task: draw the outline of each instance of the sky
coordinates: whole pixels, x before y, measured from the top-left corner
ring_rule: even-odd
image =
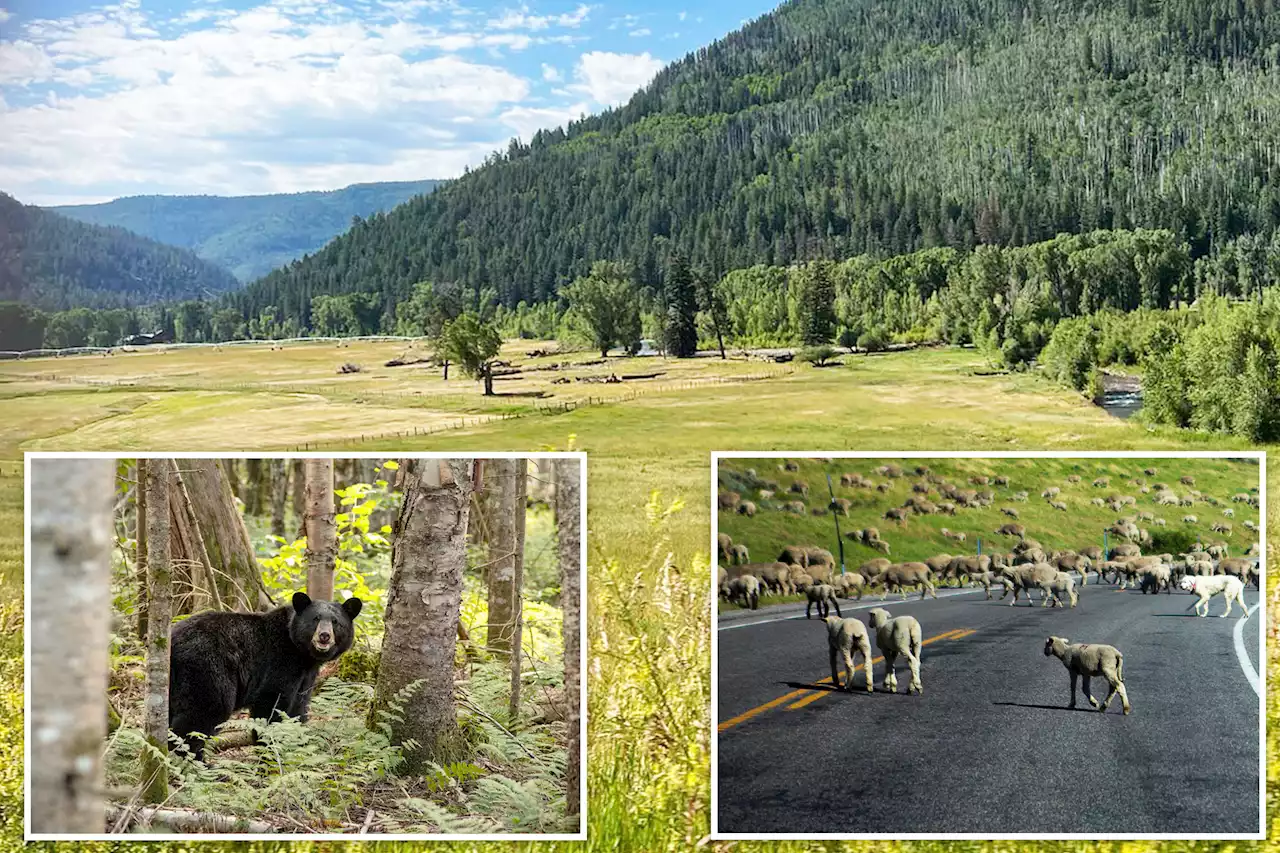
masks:
[[[98,202],[132,194],[235,195],[333,189],[360,182],[454,177],[518,138],[624,102],[662,67],[769,10],[778,0],[529,0],[522,2],[466,0],[125,0],[107,5],[75,0],[0,0],[0,190],[30,204],[50,205]]]

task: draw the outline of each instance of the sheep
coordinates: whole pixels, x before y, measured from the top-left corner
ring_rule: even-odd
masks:
[[[782,549],[777,558],[778,561],[789,565],[796,564],[802,567],[807,567],[809,560],[807,546],[789,545]]]
[[[969,555],[953,557],[945,571],[945,576],[955,578],[962,583],[976,575],[989,571],[992,567],[993,562],[990,555]]]
[[[1143,473],[1149,476],[1156,476],[1159,470],[1153,467],[1149,467],[1144,469]]]
[[[1050,599],[1056,599],[1053,583],[1059,573],[1055,567],[1047,563],[1041,562],[1036,564],[1007,567],[1001,570],[1000,575],[1006,582],[1006,595],[1011,588],[1014,594],[1009,606],[1015,605],[1021,592],[1026,591],[1028,606],[1033,606],[1030,592],[1031,588],[1039,588],[1042,594],[1042,607],[1048,606]]]
[[[1231,501],[1234,503],[1251,503],[1251,496],[1246,493],[1238,493],[1232,496]]]
[[[1062,511],[1066,511],[1068,508],[1067,504],[1061,501],[1050,501],[1049,504],[1053,509]]]
[[[840,475],[839,482],[842,487],[861,487],[864,481],[862,475],[857,473],[844,473]]]
[[[729,598],[729,579],[728,572],[722,567],[718,567],[718,577],[717,586],[720,597]]]
[[[799,467],[798,463],[787,459],[779,468],[778,470],[790,472],[798,471]]]
[[[920,662],[922,643],[922,631],[919,622],[912,616],[891,617],[889,612],[881,608],[870,610],[868,621],[870,628],[876,632],[877,646],[885,662],[884,688],[887,692],[896,693],[897,679],[894,667],[897,656],[901,654],[906,658],[911,672],[911,680],[907,692],[923,693],[920,671]]]
[[[990,478],[986,476],[971,476],[968,481],[974,485],[980,485],[985,486],[990,482]]]
[[[900,592],[903,600],[907,598],[905,587],[919,586],[921,590],[921,601],[928,595],[932,595],[936,599],[936,590],[930,579],[931,572],[929,566],[920,562],[906,562],[890,565],[881,576],[881,580],[884,586],[882,601],[886,598],[889,592],[895,589]]]
[[[1092,484],[1094,488],[1104,488],[1108,486],[1110,482],[1110,477],[1102,476],[1095,479]]]
[[[1076,703],[1076,685],[1078,676],[1083,678],[1083,692],[1093,707],[1104,713],[1114,695],[1118,692],[1122,702],[1123,712],[1126,716],[1132,711],[1123,680],[1123,654],[1113,646],[1100,644],[1072,644],[1065,638],[1051,636],[1046,639],[1044,650],[1045,657],[1052,655],[1059,658],[1070,673],[1071,691],[1069,708],[1075,709]],[[1106,678],[1110,689],[1106,698],[1100,705],[1089,690],[1089,678],[1100,675]]]
[[[759,597],[759,580],[751,575],[743,575],[733,579],[729,583],[729,601],[734,602],[741,602],[743,606],[747,606],[752,610],[758,609]]]
[[[1078,595],[1076,591],[1074,577],[1066,572],[1058,571],[1051,583],[1050,587],[1054,594],[1054,601],[1056,606],[1062,606],[1061,594],[1064,593],[1069,597],[1071,609],[1078,605]]]
[[[1190,486],[1194,486],[1196,481],[1194,477],[1190,475],[1183,475],[1180,479],[1180,483]]]
[[[804,515],[806,507],[802,501],[791,501],[783,504],[781,508],[783,511],[798,515]]]
[[[1258,527],[1256,523],[1251,520],[1245,520],[1243,523],[1243,527],[1251,532],[1258,532]]]
[[[1020,539],[1025,537],[1026,530],[1024,525],[1011,523],[1007,523],[998,528],[994,532],[998,535],[1014,536]]]
[[[1067,477],[1067,482],[1071,484],[1075,484],[1081,482],[1082,478],[1079,474],[1072,474]]]
[[[1026,491],[1019,491],[1010,496],[1012,500],[1023,502],[1029,501],[1029,493]]]
[[[884,513],[883,518],[892,521],[896,521],[905,525],[908,517],[908,512],[902,508],[890,508]]]
[[[753,502],[749,500],[744,500],[737,506],[737,512],[748,517],[754,517],[757,511],[757,505]]]
[[[1203,617],[1208,616],[1209,602],[1213,595],[1222,594],[1226,602],[1226,608],[1219,618],[1224,618],[1230,613],[1233,602],[1239,601],[1243,619],[1248,619],[1249,614],[1243,598],[1244,585],[1239,578],[1229,575],[1221,574],[1204,577],[1187,575],[1179,583],[1180,589],[1197,593],[1198,599],[1193,604],[1198,616]]]
[[[801,495],[807,498],[809,494],[809,488],[808,484],[800,481],[791,482],[788,492]]]
[[[775,491],[766,489],[762,489],[758,491],[758,496],[761,501],[765,501],[770,500],[775,497]]]
[[[847,598],[852,598],[855,591],[858,601],[862,598],[866,585],[866,580],[862,575],[856,572],[847,572],[834,578],[831,585],[836,589],[837,594]]]
[[[1230,508],[1224,508],[1222,512],[1225,517],[1230,518],[1234,518],[1235,514],[1234,509]]]
[[[1049,499],[1057,496],[1062,490],[1058,487],[1054,486],[1046,489],[1041,493],[1041,498]]]
[[[861,564],[858,569],[858,573],[862,575],[869,582],[873,582],[877,580],[891,564],[891,561],[885,558],[875,558]]]
[[[736,573],[753,575],[759,582],[762,594],[766,592],[774,592],[781,595],[791,594],[795,591],[792,582],[790,568],[787,564],[780,562],[741,565],[735,568]]]
[[[1162,563],[1156,565],[1144,567],[1139,570],[1139,585],[1144,596],[1150,590],[1157,595],[1162,587],[1168,595],[1172,589],[1171,567]]]
[[[810,509],[810,514],[815,517],[820,516],[826,515],[828,508],[824,506],[816,506]]]
[[[806,551],[808,561],[807,565],[811,567],[816,564],[824,564],[833,568],[835,567],[835,559],[831,552],[825,549],[815,546],[804,546]]]
[[[813,585],[814,581],[812,577],[801,568],[793,564],[789,569],[789,581],[794,593],[806,592]]]
[[[1182,522],[1185,524],[1194,524],[1198,523],[1198,517],[1193,514],[1189,514],[1182,517]]]
[[[1215,522],[1210,528],[1212,532],[1230,535],[1232,531],[1232,525],[1224,522]]]
[[[947,501],[937,503],[939,513],[954,516],[956,515],[956,503]]]
[[[827,563],[815,562],[811,560],[810,564],[804,569],[816,583],[830,583],[833,575],[834,566]]]
[[[1219,573],[1233,576],[1238,578],[1247,586],[1252,576],[1256,564],[1252,558],[1238,557],[1236,558],[1224,558],[1219,562],[1218,569]]]
[[[1135,543],[1127,542],[1117,544],[1110,549],[1110,555],[1113,559],[1118,556],[1129,557],[1141,555],[1141,547]]]
[[[911,490],[914,493],[922,495],[927,495],[930,490],[930,484],[923,482],[917,482],[912,484]]]
[[[1060,571],[1077,571],[1081,577],[1081,585],[1087,585],[1088,572],[1092,566],[1092,562],[1090,558],[1082,554],[1065,553],[1054,556],[1050,562]]]
[[[867,692],[873,692],[873,668],[870,655],[870,639],[866,627],[857,619],[828,616],[825,620],[828,633],[829,649],[829,660],[832,674],[831,679],[837,689],[853,690],[855,666],[854,661],[854,653],[861,653],[863,662],[865,686]],[[838,662],[842,657],[847,678],[842,686]]]
[[[820,618],[826,619],[832,606],[834,606],[836,613],[840,616],[840,610],[834,587],[826,583],[820,583],[809,587],[806,591],[807,600],[806,611],[806,619],[810,619],[812,607],[816,604],[818,608]]]
[[[1106,507],[1107,505],[1106,500],[1100,497],[1096,497],[1091,500],[1091,504],[1098,507]]]
[[[922,465],[917,465],[913,470],[916,475],[920,476],[927,477],[931,474],[931,470],[928,466]]]
[[[842,498],[835,498],[831,504],[831,508],[836,514],[847,517],[852,504],[848,499]]]
[[[1101,547],[1096,545],[1094,546],[1088,546],[1079,550],[1080,555],[1088,558],[1092,561],[1102,560],[1105,556]]]
[[[967,533],[956,531],[952,531],[945,527],[939,532],[946,538],[959,542],[965,542],[967,538]]]
[[[1137,516],[1137,521],[1154,522],[1155,518],[1154,513],[1147,511],[1140,511]]]
[[[995,476],[992,481],[995,485],[1002,486],[1009,486],[1009,477],[1001,475],[999,476]]]
[[[741,499],[741,495],[737,492],[731,491],[723,491],[718,494],[718,505],[720,510],[734,510],[738,505]]]
[[[1166,527],[1168,522],[1163,518],[1158,517],[1153,520],[1153,524],[1160,527]]]
[[[882,465],[875,469],[875,472],[880,475],[892,478],[899,478],[903,476],[903,469],[897,465],[887,464]]]
[[[1002,507],[1000,511],[1003,514],[1015,520],[1019,519],[1019,514],[1017,510],[1013,508],[1009,507]]]
[[[717,538],[718,542],[718,546],[721,562],[727,564],[731,563],[731,552],[733,541],[729,534],[719,533]]]

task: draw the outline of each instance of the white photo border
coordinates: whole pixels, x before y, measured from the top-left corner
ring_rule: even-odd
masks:
[[[1266,799],[1267,767],[1266,714],[1267,680],[1266,629],[1262,630],[1259,666],[1258,712],[1259,716],[1259,831],[1255,833],[1186,834],[1168,833],[899,833],[732,833],[719,831],[718,678],[718,587],[717,583],[719,514],[718,503],[719,461],[729,459],[871,459],[879,461],[936,459],[1255,459],[1259,466],[1259,542],[1261,546],[1257,618],[1266,620],[1267,525],[1266,458],[1265,451],[968,451],[832,451],[817,450],[763,451],[715,451],[711,452],[709,552],[711,556],[709,602],[711,621],[711,745],[710,839],[714,841],[849,840],[1001,840],[1030,841],[1065,840],[1267,840],[1267,816]]]
[[[31,715],[24,712],[24,841],[118,841],[134,838],[150,841],[174,841],[191,842],[223,840],[236,841],[505,841],[509,842],[586,841],[588,813],[587,775],[587,630],[589,606],[587,556],[588,456],[584,451],[546,452],[510,452],[342,451],[284,452],[230,451],[226,452],[84,451],[27,451],[24,455],[24,707],[31,707],[30,646],[31,535],[29,510],[31,498],[31,463],[39,459],[198,459],[217,458],[240,459],[453,459],[486,460],[492,459],[575,460],[579,462],[580,494],[579,537],[580,541],[579,710],[579,831],[574,833],[521,833],[441,834],[419,833],[380,834],[375,836],[338,833],[150,833],[140,836],[123,833],[32,833],[30,825],[30,761]]]

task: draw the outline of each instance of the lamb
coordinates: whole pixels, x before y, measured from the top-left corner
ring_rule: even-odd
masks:
[[[873,670],[870,654],[870,641],[866,627],[857,619],[828,616],[825,620],[828,632],[829,650],[829,658],[832,674],[831,681],[837,688],[852,692],[854,680],[854,650],[862,655],[864,671],[866,692],[873,692]],[[842,687],[837,656],[842,657],[847,677]]]
[[[911,680],[907,692],[923,693],[920,671],[920,662],[922,643],[922,631],[919,622],[912,616],[891,617],[887,610],[876,608],[870,611],[868,621],[870,628],[876,632],[877,646],[885,662],[884,688],[889,692],[896,693],[897,679],[894,667],[897,656],[901,654],[906,658],[911,672]]]
[[[920,562],[907,562],[889,565],[880,578],[884,586],[882,601],[886,598],[889,592],[895,590],[900,592],[904,601],[907,597],[905,587],[918,585],[921,590],[921,601],[928,595],[937,598],[935,587],[930,579],[931,572],[929,566]]]
[[[731,602],[741,602],[742,606],[746,606],[753,610],[758,609],[759,599],[759,580],[751,575],[743,575],[733,579],[729,583],[729,593],[728,597]]]
[[[965,542],[967,538],[967,533],[956,531],[952,531],[945,527],[939,532],[946,538],[959,542]]]
[[[808,602],[806,606],[806,619],[811,618],[811,610],[816,603],[820,618],[826,619],[833,605],[837,614],[841,614],[834,586],[826,583],[820,583],[809,587],[806,591]]]
[[[746,564],[738,567],[742,574],[749,574],[757,578],[760,584],[762,594],[770,591],[782,595],[791,594],[794,590],[788,565],[780,562],[772,563]]]
[[[1114,695],[1118,693],[1121,698],[1124,715],[1131,713],[1131,707],[1123,681],[1123,655],[1114,646],[1099,644],[1072,644],[1065,638],[1051,636],[1046,639],[1044,650],[1045,657],[1052,655],[1059,658],[1070,672],[1071,690],[1069,708],[1075,708],[1077,676],[1083,677],[1083,692],[1093,707],[1104,713]],[[1100,705],[1089,690],[1089,678],[1100,675],[1106,678],[1110,689],[1106,698]]]
[[[737,512],[748,517],[754,517],[757,511],[757,505],[753,502],[749,500],[744,500],[737,506]]]
[[[1182,579],[1179,585],[1181,589],[1194,592],[1198,595],[1198,600],[1192,605],[1200,617],[1208,616],[1209,602],[1214,595],[1221,594],[1226,601],[1226,608],[1219,618],[1225,617],[1230,613],[1233,602],[1239,601],[1243,619],[1247,619],[1249,614],[1243,598],[1244,585],[1239,578],[1229,575],[1194,576],[1188,575]]]
[[[1071,608],[1075,608],[1078,603],[1078,595],[1076,591],[1074,577],[1065,572],[1059,570],[1050,584],[1050,588],[1053,592],[1056,606],[1062,606],[1061,594],[1065,593],[1069,599]]]
[[[1088,572],[1092,566],[1092,560],[1088,557],[1081,554],[1063,553],[1054,556],[1051,562],[1061,571],[1077,571],[1081,577],[1081,585],[1087,585]]]
[[[739,543],[731,546],[730,550],[731,562],[737,564],[745,564],[749,562],[750,558],[748,547],[744,544]]]

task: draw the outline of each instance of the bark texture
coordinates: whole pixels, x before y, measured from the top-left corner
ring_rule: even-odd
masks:
[[[30,645],[30,826],[33,833],[87,833],[104,831],[103,775],[100,759],[107,723],[106,701],[110,607],[110,555],[113,542],[112,503],[115,491],[115,461],[103,459],[39,459],[31,461],[30,552],[31,582]]]
[[[146,688],[144,730],[148,742],[161,753],[168,755],[169,640],[172,615],[172,575],[170,561],[170,505],[174,471],[169,459],[152,459],[147,462],[145,485],[147,506],[160,509],[146,515],[148,627],[146,647]],[[168,798],[168,774],[165,760],[145,750],[142,754],[142,800],[149,803],[162,803]]]
[[[393,738],[398,742],[411,737],[420,747],[407,753],[407,773],[418,772],[429,760],[443,764],[463,758],[469,751],[457,723],[454,690],[455,653],[466,553],[466,538],[473,486],[472,468],[469,460],[405,460],[400,461],[404,498],[392,551],[392,574],[385,617],[385,633],[375,692],[374,717],[407,685],[422,680],[405,705],[400,720],[392,723]]]
[[[206,458],[178,460],[180,475],[190,502],[191,515],[198,524],[217,591],[211,597],[221,601],[224,608],[251,612],[271,607],[272,603],[262,585],[259,569],[248,533],[236,508],[230,485],[223,468],[224,460]],[[184,554],[184,559],[196,560],[198,551],[193,543],[191,556]]]
[[[580,462],[576,459],[556,460],[555,493],[563,623],[565,687],[569,710],[568,718],[569,750],[566,778],[566,801],[568,814],[579,814],[581,782],[580,775],[581,740],[580,736],[581,696],[580,640],[582,595],[581,580],[581,497]]]
[[[525,542],[528,461],[524,459],[517,459],[514,465],[511,507],[514,517],[515,540],[513,544],[513,574],[511,586],[513,609],[511,623],[511,659],[510,663],[511,681],[508,717],[514,726],[518,720],[521,697],[523,618],[523,569]]]
[[[306,487],[304,526],[307,543],[306,551],[307,573],[307,593],[314,599],[328,601],[333,600],[334,576],[337,548],[334,494],[334,464],[332,459],[307,459],[305,465]]]
[[[516,503],[523,498],[517,495],[517,470],[521,462],[513,459],[494,459],[485,461],[486,475],[486,488],[492,499],[486,502],[491,510],[487,518],[489,527],[486,571],[488,612],[486,645],[492,652],[509,653],[512,649],[516,628],[517,600],[516,573],[519,554],[518,541],[522,532],[517,530]]]

